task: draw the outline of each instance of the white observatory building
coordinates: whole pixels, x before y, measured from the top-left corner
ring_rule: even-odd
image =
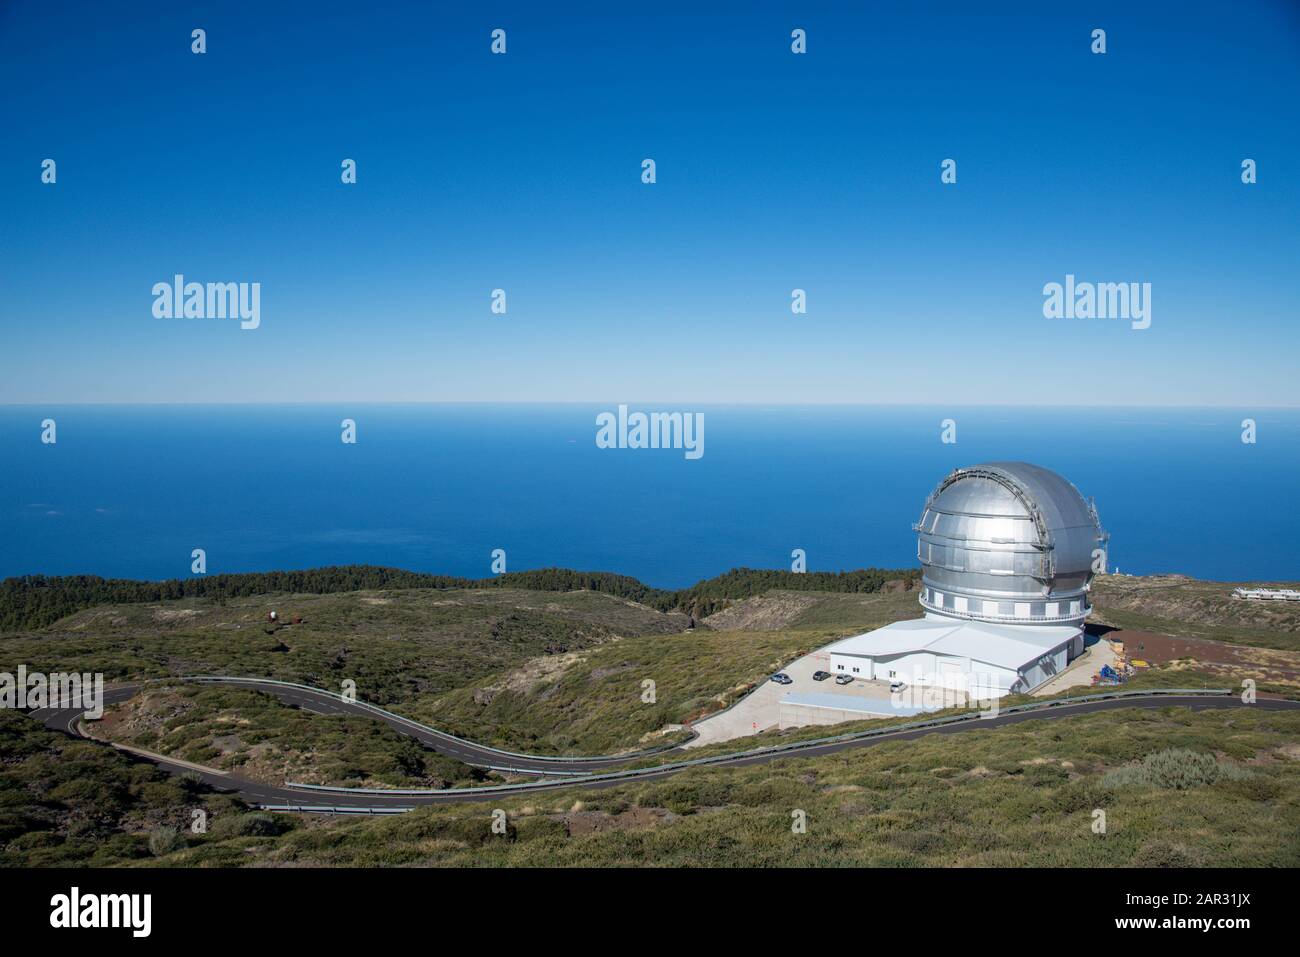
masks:
[[[1094,569],[1105,569],[1105,539],[1094,505],[1063,477],[1039,466],[1020,462],[997,462],[956,469],[930,495],[914,529],[918,534],[918,558],[924,570],[920,598],[925,617],[897,623],[829,645],[830,672],[866,679],[901,680],[911,685],[948,687],[980,699],[1033,690],[1063,669],[1084,648],[1084,622],[1090,610],[1088,596]]]

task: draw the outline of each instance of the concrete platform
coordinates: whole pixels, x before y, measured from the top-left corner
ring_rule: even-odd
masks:
[[[781,700],[789,693],[805,693],[845,700],[846,707],[855,710],[854,716],[842,720],[861,720],[865,718],[890,716],[901,713],[892,707],[887,684],[883,682],[857,680],[846,686],[835,685],[833,677],[821,682],[813,681],[812,674],[819,669],[829,671],[829,656],[823,648],[791,663],[784,670],[793,680],[793,684],[782,686],[768,680],[730,709],[692,725],[699,736],[685,746],[691,748],[756,734],[781,725]],[[856,707],[862,701],[877,709],[873,714]]]

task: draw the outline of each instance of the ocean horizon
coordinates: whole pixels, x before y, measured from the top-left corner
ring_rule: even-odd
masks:
[[[1300,464],[1300,409],[1209,408],[698,405],[611,402],[534,404],[30,405],[0,407],[5,466],[0,477],[0,576],[81,574],[140,579],[189,578],[193,549],[204,549],[208,575],[364,563],[477,578],[493,574],[493,550],[503,549],[508,572],[554,566],[631,575],[653,586],[676,589],[737,567],[790,568],[792,550],[803,549],[809,571],[916,567],[914,523],[930,490],[953,468],[993,460],[1025,460],[1058,471],[1094,501],[1110,539],[1109,568],[1135,574],[1178,573],[1219,581],[1300,580],[1300,511],[1287,506]],[[617,417],[620,403],[631,410],[702,416],[698,458],[684,448],[600,448],[598,415]],[[1242,442],[1244,418],[1255,420],[1255,443]],[[355,444],[342,442],[344,419],[355,421]],[[41,442],[46,418],[55,420],[55,443]]]

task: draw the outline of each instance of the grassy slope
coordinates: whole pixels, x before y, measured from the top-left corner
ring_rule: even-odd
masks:
[[[81,612],[37,633],[0,638],[0,669],[24,662],[43,671],[73,667],[103,671],[111,678],[203,672],[266,675],[335,689],[345,677],[357,680],[360,695],[447,730],[508,749],[548,753],[604,753],[669,741],[654,732],[723,707],[770,671],[829,640],[918,614],[915,593],[844,594],[773,591],[706,620],[710,624],[754,624],[753,630],[679,632],[684,620],[604,594],[483,590],[416,590],[232,599],[222,603],[197,598],[157,604],[111,606]],[[1122,609],[1150,595],[1160,615],[1186,614],[1191,632],[1233,630],[1222,622],[1243,621],[1238,633],[1275,645],[1290,642],[1289,632],[1271,632],[1271,641],[1256,635],[1260,617],[1284,628],[1297,610],[1246,605],[1224,598],[1227,586],[1180,580],[1110,578],[1100,579],[1097,595],[1107,621],[1136,616]],[[309,724],[285,738],[273,711],[250,711],[252,736],[305,750]],[[1222,686],[1223,680],[1169,670],[1143,675],[1138,684]],[[328,771],[383,775],[396,784],[410,765],[379,760],[380,748],[364,764]],[[269,631],[264,613],[274,606],[285,620],[301,615],[306,623]],[[656,682],[656,702],[642,702],[643,680]],[[184,743],[194,753],[211,745],[196,738]],[[1181,623],[1162,616],[1166,630],[1177,631]]]
[[[295,819],[276,825],[101,747],[44,731],[22,716],[0,713],[0,863],[150,862],[149,833],[169,824],[183,830],[197,801],[222,823],[167,861],[339,863],[786,863],[1297,864],[1296,716],[1198,715],[1177,711],[1092,716],[884,746],[847,755],[695,772],[661,783],[504,801],[515,828],[505,841],[489,836],[484,806],[433,808],[405,818],[372,822]],[[531,750],[594,752],[632,746],[646,733],[683,719],[782,662],[835,637],[916,614],[914,594],[826,595],[801,605],[766,631],[679,633],[681,620],[599,594],[495,591],[402,591],[114,606],[79,613],[38,632],[0,638],[0,670],[74,668],[135,677],[206,671],[268,674],[331,687],[343,677],[357,677],[362,694],[473,736]],[[349,740],[354,721],[294,712],[253,693],[207,688],[201,709],[171,729],[175,753],[200,759],[219,736],[229,745],[229,718],[239,712],[238,750],[270,742],[289,766],[319,763],[328,774],[386,776],[406,759],[389,741]],[[1183,792],[1107,791],[1101,772],[1173,744],[1260,762],[1251,778]],[[1270,610],[1221,605],[1216,584],[1186,583],[1147,603],[1174,632],[1243,636],[1262,626],[1248,617]],[[1214,675],[1142,674],[1140,684],[1222,684]],[[510,679],[537,657],[565,667],[531,682]],[[307,623],[265,634],[268,606]],[[1112,833],[1099,839],[1088,830],[1093,805],[1108,809]],[[809,834],[789,835],[789,810],[808,811]],[[657,704],[640,702],[644,678],[656,681]],[[782,735],[781,740],[827,734],[819,727]],[[1131,601],[1112,591],[1106,613]],[[1055,758],[1056,764],[1020,764],[1038,757]],[[1187,630],[1169,615],[1190,617]]]
[[[1175,576],[1133,577],[1107,575],[1096,578],[1092,594],[1095,607],[1094,620],[1122,627],[1180,636],[1211,639],[1228,643],[1290,651],[1300,651],[1300,603],[1239,601],[1231,598],[1233,584],[1199,581]]]
[[[154,859],[149,846],[150,834],[167,827],[180,834],[191,826],[193,810],[202,809],[207,813],[210,840],[244,830],[277,831],[288,825],[249,817],[240,802],[173,776],[100,745],[49,731],[26,716],[8,710],[0,712],[0,866],[39,866],[106,865]]]
[[[825,634],[804,632],[700,633],[627,639],[585,651],[563,671],[537,680],[507,683],[509,676],[456,690],[414,707],[420,719],[456,734],[507,749],[541,753],[604,754],[669,739],[642,742],[644,736],[723,706],[782,664],[824,642]],[[654,703],[642,701],[646,679],[654,682]]]
[[[470,786],[485,776],[458,761],[428,750],[376,719],[357,716],[315,714],[285,705],[268,693],[220,687],[187,685],[179,687],[151,687],[130,701],[109,710],[102,722],[89,726],[96,737],[232,772],[247,779],[277,784],[289,781],[357,787],[429,787]]]
[[[495,837],[490,830],[491,805],[426,808],[400,818],[301,826],[281,837],[206,844],[166,857],[163,863],[388,865],[645,866],[948,866],[959,865],[1118,866],[1300,866],[1300,716],[1240,711],[1198,714],[1173,708],[1042,721],[746,768],[696,770],[663,782],[502,800],[510,818],[510,833]],[[1108,785],[1105,773],[1170,747],[1188,747],[1249,771],[1247,777],[1182,790]],[[793,810],[807,813],[807,834],[791,833]],[[1107,834],[1092,833],[1094,808],[1107,812]]]
[[[562,671],[532,680],[499,675],[412,705],[419,719],[465,737],[504,748],[541,753],[600,754],[671,740],[650,736],[667,725],[697,719],[731,704],[757,682],[790,661],[844,635],[872,628],[902,617],[915,617],[916,594],[906,595],[813,595],[811,606],[799,605],[789,627],[760,631],[699,631],[677,635],[630,638],[585,650]],[[655,682],[655,704],[641,701],[646,679]]]
[[[219,603],[207,598],[151,604],[105,606],[72,615],[44,629],[0,637],[0,670],[12,670],[20,662],[37,671],[99,671],[109,680],[214,673],[274,677],[337,690],[344,679],[354,679],[361,698],[383,704],[399,704],[420,695],[442,692],[540,655],[590,647],[617,636],[677,632],[686,622],[682,615],[667,615],[606,595],[589,592],[558,593],[503,590],[410,590],[238,598]],[[302,616],[304,624],[275,628],[264,619],[273,608],[283,621]]]

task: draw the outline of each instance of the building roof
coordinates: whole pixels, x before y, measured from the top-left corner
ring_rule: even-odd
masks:
[[[826,652],[867,657],[890,657],[909,653],[926,652],[949,656],[962,657],[1013,670],[1035,662],[1045,654],[1073,640],[1080,633],[1078,628],[1067,626],[1015,624],[1011,625],[957,620],[935,615],[927,615],[923,618],[896,622],[879,629],[841,640],[827,647]]]

